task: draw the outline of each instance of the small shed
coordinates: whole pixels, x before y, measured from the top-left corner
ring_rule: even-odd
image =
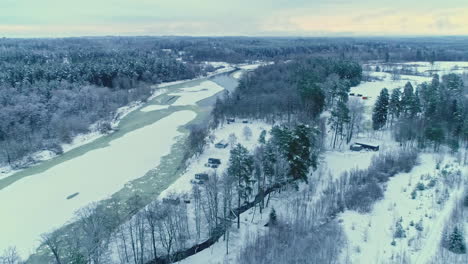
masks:
[[[179,205],[180,203],[180,199],[179,197],[173,198],[166,197],[168,198],[163,198],[163,203],[166,204],[175,205]]]
[[[195,174],[195,179],[199,180],[208,181],[209,179],[209,175],[206,173],[197,173],[199,174]]]
[[[224,141],[221,141],[215,144],[215,146],[216,148],[221,149],[227,148],[229,144],[228,143]]]
[[[221,164],[221,160],[217,158],[209,158],[208,160],[208,164],[215,164],[219,165]]]
[[[362,148],[371,150],[375,151],[379,151],[379,145],[370,143],[359,143],[357,142],[354,144],[359,145],[362,147]]]

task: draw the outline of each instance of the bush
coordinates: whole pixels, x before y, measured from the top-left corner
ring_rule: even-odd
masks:
[[[467,207],[468,207],[468,194],[466,194],[464,200],[464,206]]]
[[[398,220],[395,226],[396,229],[394,234],[394,238],[404,238],[406,237],[406,233],[404,229],[403,230],[402,222],[402,218],[400,218],[399,222]]]
[[[369,212],[372,208],[372,204],[383,197],[383,191],[376,181],[372,181],[374,182],[369,182],[363,185],[352,187],[345,195],[345,201],[347,208],[351,210],[355,210],[361,212]]]
[[[370,212],[373,202],[383,197],[383,191],[378,182],[387,182],[389,178],[400,172],[409,172],[417,162],[418,154],[417,150],[402,150],[399,152],[395,152],[383,153],[373,158],[371,165],[368,170],[353,170],[350,172],[347,180],[349,185],[345,193],[343,202],[349,210],[356,210],[360,212]],[[415,198],[415,193],[411,195]]]
[[[415,225],[415,229],[419,231],[423,231],[422,219]]]
[[[425,185],[423,183],[419,182],[416,187],[419,191],[421,191],[425,190]]]

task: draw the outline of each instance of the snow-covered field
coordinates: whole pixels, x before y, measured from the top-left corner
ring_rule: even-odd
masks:
[[[452,207],[459,198],[462,192],[462,185],[455,184],[451,187],[446,183],[452,180],[457,181],[467,176],[467,169],[456,164],[453,158],[449,157],[439,164],[440,169],[436,169],[438,154],[422,154],[420,160],[420,164],[408,173],[401,173],[391,178],[387,185],[384,199],[376,203],[370,214],[363,214],[353,211],[347,211],[339,216],[341,220],[348,239],[347,246],[343,254],[342,262],[359,263],[428,263],[437,251],[445,222],[450,214]],[[400,221],[405,236],[400,238],[394,238],[397,231],[396,224]]]
[[[448,61],[437,61],[432,64],[429,62],[415,62],[403,63],[402,66],[412,68],[419,72],[429,76],[433,74],[438,74],[441,76],[445,74],[454,73],[459,74],[468,73],[468,62]]]
[[[214,144],[223,140],[228,143],[229,134],[234,134],[238,138],[236,142],[241,144],[250,151],[253,151],[258,144],[258,139],[262,130],[270,131],[271,125],[262,122],[256,121],[248,124],[244,124],[238,121],[237,123],[225,124],[224,126],[213,131],[214,140],[207,146],[202,154],[192,159],[184,174],[166,190],[160,194],[160,198],[164,197],[171,193],[179,193],[190,192],[192,188],[192,184],[190,182],[196,173],[207,173],[215,170],[204,166],[207,162],[208,158],[216,158],[221,159],[221,165],[216,170],[217,172],[222,173],[227,167],[230,154],[230,147],[222,149],[215,148]],[[243,135],[243,131],[246,126],[252,130],[252,136],[247,140]]]
[[[192,111],[178,111],[152,124],[129,133],[122,137],[111,142],[109,146],[91,151],[87,154],[62,163],[38,175],[25,178],[7,187],[0,191],[0,209],[2,213],[0,229],[0,251],[15,244],[22,256],[26,256],[37,247],[39,235],[61,226],[72,219],[75,211],[91,202],[103,199],[122,188],[125,183],[133,179],[140,177],[153,168],[157,166],[161,157],[169,153],[172,145],[180,133],[176,130],[196,117],[196,113]],[[78,192],[79,195],[69,200],[66,197]]]

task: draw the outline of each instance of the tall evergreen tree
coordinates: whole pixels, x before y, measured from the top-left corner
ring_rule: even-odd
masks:
[[[238,209],[241,204],[241,199],[247,199],[252,191],[251,185],[252,181],[251,179],[253,170],[254,161],[253,157],[249,153],[247,149],[240,144],[238,144],[230,151],[230,155],[228,171],[229,175],[237,179]],[[240,213],[238,217],[237,227],[240,228]]]
[[[410,82],[407,82],[404,88],[403,95],[402,93],[401,100],[401,110],[405,117],[408,117],[410,114],[411,105],[414,103],[414,89]]]
[[[450,233],[448,244],[448,250],[452,251],[453,253],[460,254],[465,254],[466,252],[466,244],[464,239],[463,234],[456,226],[451,234]]]
[[[392,92],[391,97],[389,103],[389,113],[391,117],[391,120],[392,122],[400,117],[401,107],[401,93],[399,89],[394,89]]]
[[[377,99],[375,106],[374,106],[372,118],[373,124],[373,128],[374,130],[378,130],[385,126],[386,124],[388,115],[389,97],[388,89],[384,88],[383,88],[380,94]]]

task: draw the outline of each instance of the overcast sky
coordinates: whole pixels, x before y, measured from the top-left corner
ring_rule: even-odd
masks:
[[[106,35],[188,35],[201,36],[236,35],[270,36],[377,35],[468,35],[468,0],[463,0],[0,0],[0,36],[11,37],[52,37]]]

